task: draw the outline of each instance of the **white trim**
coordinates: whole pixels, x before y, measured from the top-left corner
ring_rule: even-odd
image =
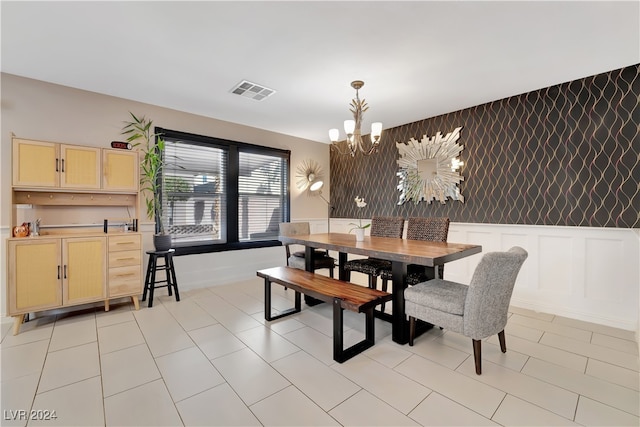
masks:
[[[450,223],[449,242],[482,244],[483,252],[507,250],[510,246],[519,245],[526,249],[530,254],[518,278],[511,302],[515,306],[628,330],[640,331],[640,229],[559,226]],[[482,255],[478,254],[446,265],[445,278],[456,282],[469,283],[474,270]],[[335,218],[331,220],[331,232],[348,232],[350,223],[358,220],[351,218]],[[326,224],[326,219],[317,221],[317,227],[322,228],[322,221]]]

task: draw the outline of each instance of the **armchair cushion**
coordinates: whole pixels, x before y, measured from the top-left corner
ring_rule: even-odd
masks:
[[[420,283],[405,290],[405,299],[414,303],[435,309],[443,312],[461,316],[464,314],[464,309],[465,301],[469,287],[467,285],[440,279],[434,279],[427,282]]]

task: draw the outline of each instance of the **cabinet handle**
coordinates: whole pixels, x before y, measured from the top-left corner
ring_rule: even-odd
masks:
[[[57,279],[60,280],[60,274],[61,270],[60,272],[61,268],[59,264],[57,267]]]
[[[116,277],[134,276],[136,274],[134,273],[128,273],[124,274],[117,274]]]
[[[128,257],[126,258],[117,258],[118,261],[131,260],[135,259],[133,258],[135,257]]]
[[[59,160],[60,159],[56,158],[56,166],[55,171],[58,172],[59,172]]]
[[[116,245],[127,245],[134,244],[134,242],[130,241],[128,242],[117,242]]]
[[[64,279],[67,279],[67,265],[64,265]]]
[[[62,168],[61,166],[61,172],[65,172],[65,166],[64,168],[65,161],[63,158],[61,161]]]

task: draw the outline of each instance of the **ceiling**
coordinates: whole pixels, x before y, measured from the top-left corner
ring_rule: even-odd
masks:
[[[364,115],[363,133],[368,133],[370,122],[381,121],[385,129],[580,78],[640,63],[640,3],[636,1],[618,2],[541,2],[537,1],[405,2],[306,2],[203,2],[19,2],[1,1],[1,68],[3,72],[169,108],[321,142],[328,142],[327,130],[350,118],[349,104],[356,92],[349,86],[352,80],[365,80],[359,96],[366,99],[371,109]],[[275,94],[259,102],[230,93],[233,86],[244,79],[276,90]]]

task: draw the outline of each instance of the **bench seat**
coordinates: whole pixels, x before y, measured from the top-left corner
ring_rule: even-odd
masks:
[[[378,305],[392,299],[392,295],[386,292],[366,287],[286,266],[281,266],[258,271],[256,275],[265,279],[265,320],[270,321],[284,317],[301,311],[301,293],[333,305],[333,326],[334,360],[341,363],[369,348],[374,345],[374,308]],[[351,311],[365,314],[365,338],[366,339],[344,350],[343,339],[343,313],[345,309]],[[295,291],[295,297],[294,308],[285,311],[273,317],[271,313],[271,283],[276,283]]]

